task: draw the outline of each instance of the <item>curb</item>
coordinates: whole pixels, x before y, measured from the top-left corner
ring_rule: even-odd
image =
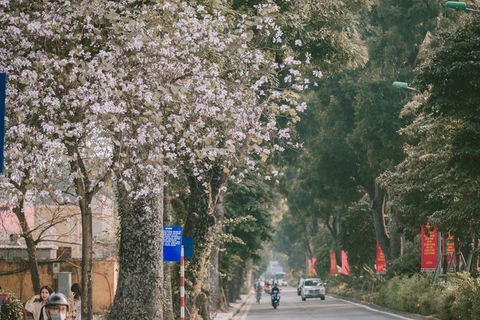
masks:
[[[251,291],[241,303],[239,307],[235,309],[233,313],[230,317],[229,320],[231,320],[239,313],[242,308],[246,303],[251,296],[251,294],[252,296]]]

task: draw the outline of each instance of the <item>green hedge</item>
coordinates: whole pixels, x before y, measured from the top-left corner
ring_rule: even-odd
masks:
[[[447,284],[443,293],[443,302],[441,306],[440,319],[450,319],[475,320],[480,319],[480,283],[479,279],[470,278],[464,275],[457,275],[448,278]]]
[[[381,281],[377,278],[370,276],[359,277],[347,276],[335,277],[329,281],[328,291],[334,293],[377,304],[377,305],[400,311],[428,316],[433,316],[443,320],[452,320],[456,319],[467,320],[480,320],[480,280],[469,277],[464,274],[453,274],[439,280],[436,284],[432,284],[432,275],[416,274],[412,276],[399,276],[386,280]]]
[[[440,310],[438,308],[442,300],[442,287],[437,285],[432,285],[432,281],[431,277],[418,274],[410,277],[402,276],[393,278],[385,282],[379,291],[379,293],[374,302],[380,305],[396,310],[423,315],[434,315],[438,314]]]

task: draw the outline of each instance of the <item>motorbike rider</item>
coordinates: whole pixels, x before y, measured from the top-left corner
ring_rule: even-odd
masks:
[[[272,300],[276,298],[278,300],[278,304],[280,301],[280,297],[279,292],[280,294],[280,288],[279,290],[278,285],[276,281],[273,284],[273,286],[270,293],[272,298]]]
[[[276,294],[280,293],[280,289],[278,287],[278,283],[276,282],[274,282],[273,287],[271,289],[271,294],[278,293]]]
[[[69,304],[65,295],[61,293],[54,293],[49,296],[45,305],[46,314],[49,320],[65,320],[67,316],[67,313],[69,309]]]

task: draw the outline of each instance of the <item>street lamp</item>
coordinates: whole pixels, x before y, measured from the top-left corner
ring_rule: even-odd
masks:
[[[476,10],[468,8],[467,7],[465,2],[451,1],[447,1],[445,5],[446,8],[450,8],[458,10],[462,10],[476,12],[480,12],[480,10]]]
[[[410,90],[417,91],[417,89],[412,87],[409,87],[408,84],[409,83],[403,82],[394,81],[392,85],[397,88],[406,89]]]

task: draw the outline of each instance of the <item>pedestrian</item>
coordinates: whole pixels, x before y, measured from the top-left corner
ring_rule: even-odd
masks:
[[[72,315],[72,319],[75,320],[81,320],[81,301],[82,291],[80,286],[78,283],[74,283],[71,287],[71,292],[69,300],[70,304],[70,307]]]
[[[65,295],[61,293],[55,293],[50,295],[45,305],[46,315],[47,316],[45,320],[66,320],[69,309],[69,304]]]
[[[38,294],[34,295],[25,305],[25,309],[33,315],[33,320],[45,320],[47,319],[45,311],[45,305],[49,296],[54,292],[50,286],[46,285],[47,286],[42,286]]]

